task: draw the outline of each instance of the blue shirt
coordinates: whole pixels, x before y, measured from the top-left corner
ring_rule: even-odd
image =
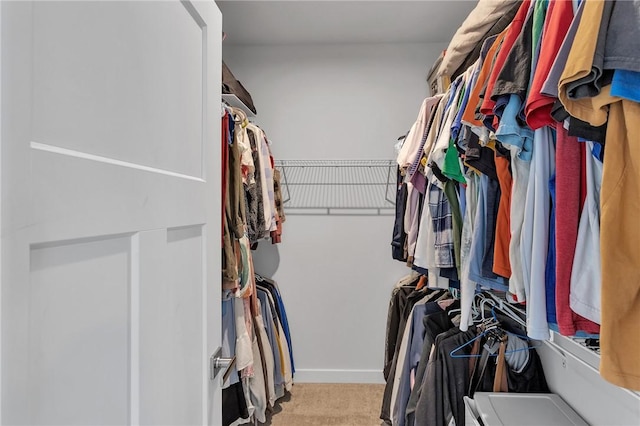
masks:
[[[225,357],[232,358],[235,354],[236,337],[235,318],[235,312],[233,295],[228,295],[228,297],[224,298],[221,305],[222,313],[222,356]],[[228,380],[224,385],[229,386],[239,382],[239,378],[237,369],[233,368]]]
[[[482,286],[501,291],[508,291],[508,286],[503,277],[491,278],[484,277],[482,274],[482,264],[485,251],[486,232],[487,232],[486,226],[487,194],[489,176],[483,174],[480,177],[480,182],[478,196],[478,203],[474,225],[474,232],[470,254],[469,280],[477,283]]]
[[[275,385],[284,385],[285,381],[281,367],[281,360],[279,348],[277,341],[277,335],[274,330],[273,315],[271,309],[271,305],[267,294],[264,290],[258,289],[257,294],[261,304],[261,312],[265,325],[265,327],[270,346],[274,356],[274,381]]]
[[[556,187],[556,179],[555,172],[549,181],[549,189],[551,197],[551,209],[549,227],[549,239],[545,278],[546,297],[547,319],[548,323],[557,323],[556,316],[556,262],[555,219]]]
[[[510,145],[519,148],[519,152],[518,157],[524,161],[531,161],[533,146],[533,137],[534,133],[532,129],[527,126],[526,123],[522,124],[518,121],[517,117],[522,106],[522,100],[517,94],[512,94],[504,110],[500,124],[496,132],[496,138],[504,145]]]
[[[616,69],[613,74],[613,77],[611,85],[611,95],[630,100],[636,102],[640,102],[640,72],[632,71],[628,70]]]

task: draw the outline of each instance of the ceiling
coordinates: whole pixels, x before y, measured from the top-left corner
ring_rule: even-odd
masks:
[[[447,43],[475,5],[476,1],[459,0],[391,1],[270,1],[216,0],[223,14],[223,30],[227,36],[224,44],[243,45],[364,43]]]

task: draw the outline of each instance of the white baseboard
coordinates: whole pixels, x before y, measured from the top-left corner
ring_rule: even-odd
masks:
[[[347,383],[370,384],[384,384],[384,378],[381,370],[342,370],[320,369],[296,369],[294,377],[294,383]]]

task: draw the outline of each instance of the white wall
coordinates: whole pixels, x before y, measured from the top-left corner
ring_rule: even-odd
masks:
[[[393,148],[398,136],[403,135],[415,120],[421,101],[427,94],[426,73],[445,45],[421,44],[357,45],[223,46],[223,58],[234,74],[251,93],[258,112],[256,120],[272,141],[274,156],[279,159],[392,159],[395,155]],[[392,260],[390,244],[393,225],[393,216],[368,217],[322,216],[289,216],[284,226],[283,242],[278,247],[263,241],[255,254],[256,270],[278,281],[286,304],[292,335],[298,382],[381,382],[387,309],[392,285],[410,270],[402,263]]]

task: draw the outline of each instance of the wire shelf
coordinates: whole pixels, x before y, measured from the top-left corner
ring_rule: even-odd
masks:
[[[394,215],[395,187],[396,183],[395,164],[394,160],[277,160],[275,166],[280,170],[282,177],[283,202],[288,214],[315,215],[337,214],[348,215]]]
[[[255,118],[256,114],[245,104],[234,94],[222,94],[222,100],[228,104],[229,106],[238,108],[245,112],[247,118]]]

